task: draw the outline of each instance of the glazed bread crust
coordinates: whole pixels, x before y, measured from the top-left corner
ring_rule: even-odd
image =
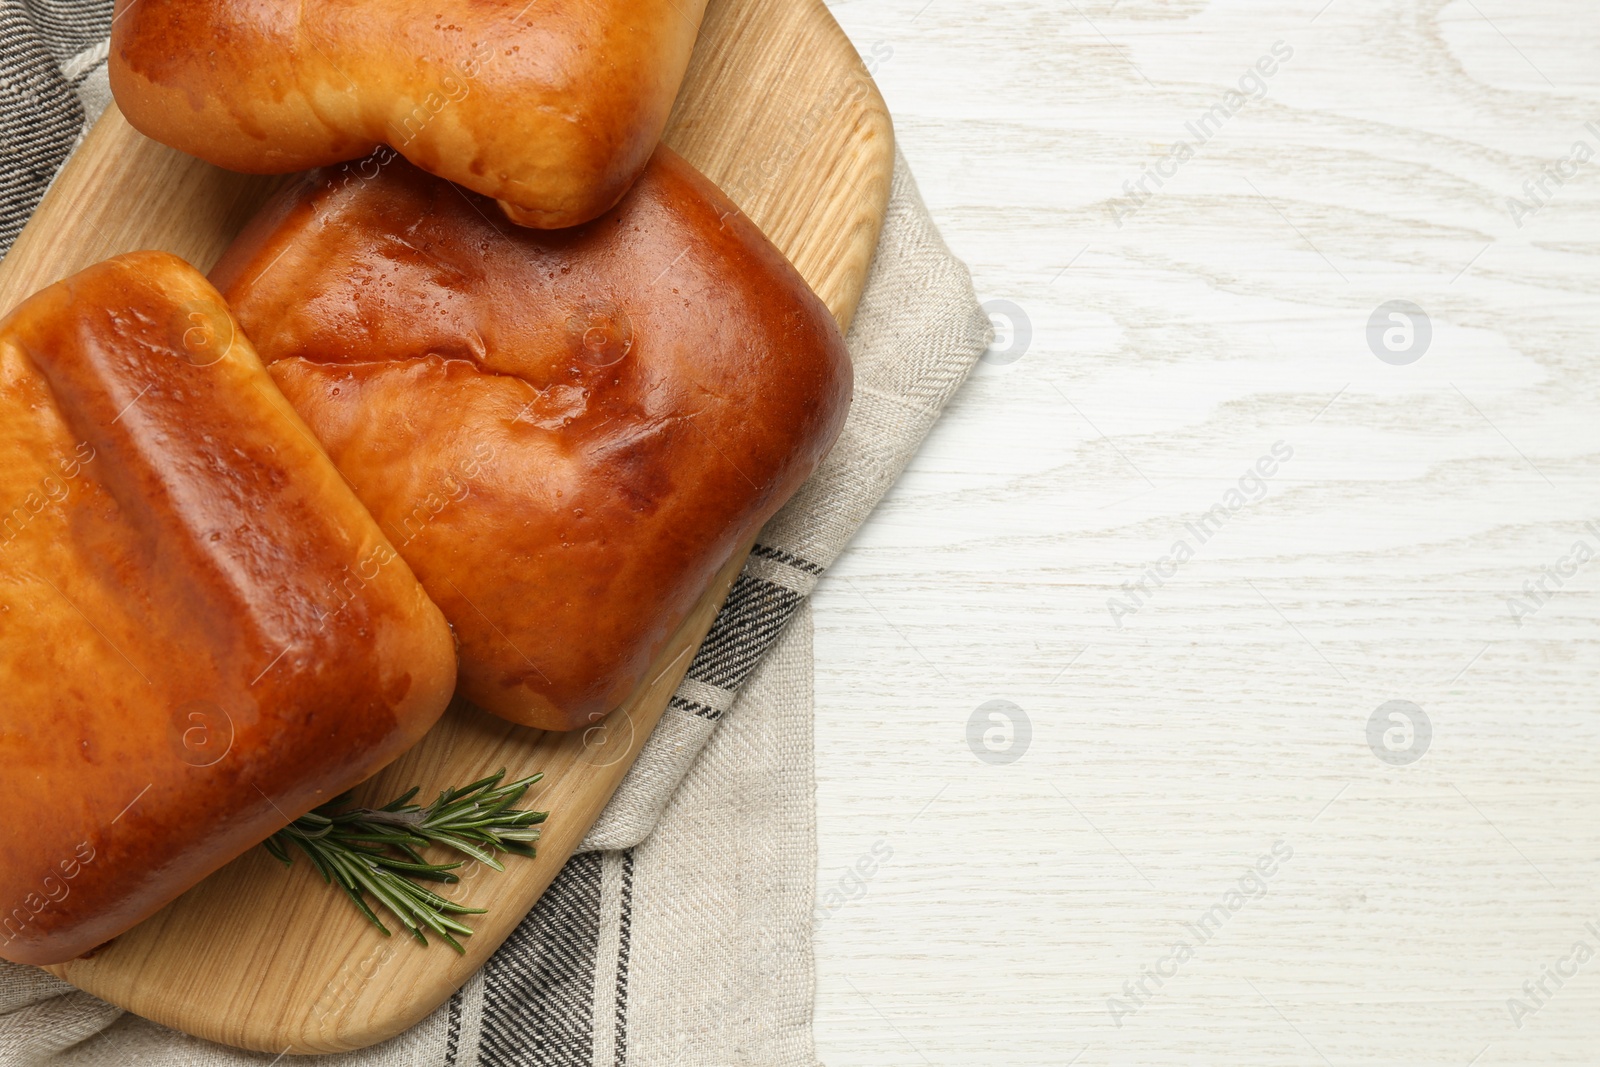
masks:
[[[37,965],[71,960],[125,930],[288,821],[368,777],[420,738],[448,704],[455,677],[454,643],[444,619],[275,387],[215,290],[190,266],[165,253],[134,253],[98,265],[30,297],[0,327],[0,739],[0,958]]]
[[[462,688],[468,699],[508,719],[546,729],[570,729],[593,722],[627,698],[719,569],[811,474],[840,430],[852,391],[849,357],[833,318],[779,251],[707,179],[663,147],[621,205],[583,227],[554,233],[518,229],[494,220],[491,204],[399,162],[312,175],[264,209],[212,271],[275,378],[459,632]]]
[[[501,201],[509,217],[523,225],[553,229],[585,222],[616,204],[643,168],[660,138],[692,52],[706,0],[316,0],[116,0],[109,66],[110,83],[121,111],[138,130],[159,141],[228,169],[256,173],[292,172],[364,157],[381,144],[389,144],[423,169]]]

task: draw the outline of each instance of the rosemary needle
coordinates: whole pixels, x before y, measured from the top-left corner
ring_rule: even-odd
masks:
[[[456,916],[486,913],[451,901],[421,885],[420,881],[454,884],[462,861],[429,864],[418,850],[431,845],[443,846],[501,872],[505,869],[495,853],[505,852],[532,858],[547,813],[514,808],[530,787],[543,778],[539,773],[501,786],[505,770],[457,789],[443,791],[427,809],[411,802],[420,790],[415,787],[382,808],[346,808],[349,792],[300,817],[262,843],[282,863],[291,866],[290,842],[306,855],[328,883],[337,883],[369,921],[387,936],[391,934],[367,898],[389,913],[419,941],[425,944],[430,930],[458,952],[464,951],[454,935],[470,936],[472,929]]]

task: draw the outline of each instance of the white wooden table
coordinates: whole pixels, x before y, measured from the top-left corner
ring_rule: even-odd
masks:
[[[985,297],[1016,304],[1032,337],[979,368],[902,482],[818,592],[819,1056],[829,1067],[940,1064],[1600,1064],[1600,866],[1600,561],[1600,435],[1600,157],[1600,55],[1600,9],[1581,0],[1213,0],[834,0],[834,11],[875,69],[928,202]]]

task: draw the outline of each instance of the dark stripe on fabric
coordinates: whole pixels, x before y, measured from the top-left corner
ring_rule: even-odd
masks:
[[[457,990],[449,999],[445,1067],[455,1067],[457,1062],[461,1025],[461,1004],[462,994],[461,990]]]
[[[736,690],[779,635],[787,622],[804,598],[801,594],[766,580],[743,573],[737,580],[688,670],[688,677],[728,690]]]
[[[65,62],[109,35],[113,0],[22,0],[22,9],[37,34],[58,64]],[[16,0],[0,0],[10,7]]]
[[[485,1004],[479,1048],[482,1067],[571,1067],[593,1061],[593,1000],[599,927],[601,852],[574,855],[532,910],[485,966]]]
[[[802,571],[819,576],[825,571],[821,565],[806,560],[780,549],[770,546],[756,544],[751,552],[752,556],[781,562]]]
[[[86,119],[76,95],[67,85],[26,9],[18,7],[14,0],[0,0],[0,255],[10,248],[82,130]]]
[[[669,707],[690,713],[698,717],[714,722],[719,720],[724,715],[722,711],[699,702],[688,700],[675,696],[669,700]]]
[[[629,848],[622,853],[622,877],[618,964],[616,987],[616,1005],[614,1053],[615,1067],[627,1067],[627,1018],[632,892],[635,857],[633,848]]]

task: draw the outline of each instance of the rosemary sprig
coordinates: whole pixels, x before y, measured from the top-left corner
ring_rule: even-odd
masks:
[[[500,786],[506,770],[457,789],[444,791],[425,809],[411,802],[420,789],[415,787],[382,808],[342,808],[349,800],[349,792],[301,817],[262,843],[284,865],[291,865],[290,842],[306,855],[329,883],[337,883],[363,913],[387,937],[390,933],[367,900],[368,895],[425,945],[427,930],[435,933],[459,953],[464,950],[453,934],[471,935],[472,929],[455,916],[485,913],[485,909],[464,907],[418,884],[420,880],[455,884],[460,863],[428,863],[418,850],[430,845],[444,846],[499,871],[505,870],[495,853],[506,852],[532,858],[547,813],[513,808],[530,787],[544,777],[537,774]]]

